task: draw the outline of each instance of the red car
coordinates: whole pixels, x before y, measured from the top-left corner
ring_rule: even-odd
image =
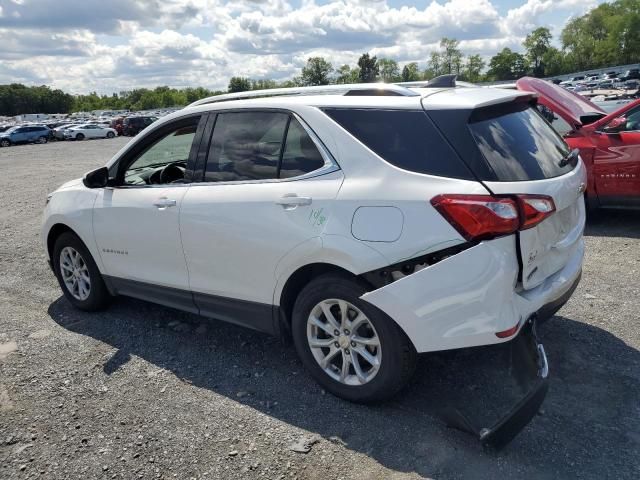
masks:
[[[587,169],[588,179],[586,194],[587,206],[591,208],[603,207],[632,208],[640,209],[640,100],[633,101],[612,112],[608,113],[585,97],[543,80],[529,77],[524,77],[516,82],[517,89],[540,94],[538,102],[551,110],[567,124],[563,138],[572,149],[578,148]]]

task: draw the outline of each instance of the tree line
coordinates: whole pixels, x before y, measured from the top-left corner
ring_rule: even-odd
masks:
[[[255,79],[235,75],[230,80],[226,91],[231,92],[286,87],[377,82],[405,82],[427,80],[442,74],[456,74],[460,80],[473,82],[514,80],[525,75],[545,77],[623,64],[640,63],[640,0],[617,0],[611,3],[604,3],[582,16],[570,20],[560,34],[561,49],[551,46],[552,34],[547,27],[539,27],[529,33],[523,42],[521,53],[505,48],[486,61],[479,55],[465,55],[457,39],[443,37],[438,48],[426,58],[422,70],[416,61],[401,66],[396,60],[389,58],[378,58],[367,53],[362,54],[355,65],[335,66],[323,57],[309,57],[300,75],[282,82],[269,79]],[[28,87],[20,84],[0,85],[0,115],[12,116],[23,113],[66,113],[76,111],[107,110],[142,110],[185,105],[201,98],[227,92],[209,90],[203,87],[179,89],[164,86],[153,89],[142,88],[108,95],[99,95],[95,92],[85,95],[72,95],[46,86]]]

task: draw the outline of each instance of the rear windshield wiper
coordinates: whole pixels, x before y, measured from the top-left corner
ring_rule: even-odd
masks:
[[[574,149],[559,161],[558,166],[561,168],[566,166],[570,164],[574,164],[578,162],[577,161],[579,153],[579,149],[575,148],[577,149]]]

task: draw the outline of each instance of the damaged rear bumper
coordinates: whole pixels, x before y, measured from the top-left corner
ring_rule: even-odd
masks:
[[[445,422],[451,427],[456,428],[476,436],[483,445],[497,449],[504,447],[526,426],[537,413],[547,394],[549,369],[546,354],[543,346],[538,340],[536,332],[536,316],[526,322],[519,334],[511,343],[512,354],[514,371],[519,382],[526,386],[526,394],[510,408],[508,412],[490,426],[482,426],[478,425],[456,408],[450,408],[443,413]]]

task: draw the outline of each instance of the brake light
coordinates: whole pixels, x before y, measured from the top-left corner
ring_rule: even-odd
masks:
[[[488,239],[513,233],[533,227],[555,212],[555,205],[552,198],[547,196],[527,195],[499,196],[482,195],[444,194],[435,197],[430,201],[434,207],[463,237],[470,241]]]
[[[518,229],[520,222],[517,204],[512,198],[499,198],[488,195],[467,195],[449,194],[447,195],[438,195],[431,200],[431,204],[439,211],[460,234],[468,240],[480,240],[513,233]]]
[[[533,227],[555,212],[555,205],[552,198],[547,196],[529,195],[518,195],[517,197],[522,218],[522,221],[520,229],[523,230]]]

